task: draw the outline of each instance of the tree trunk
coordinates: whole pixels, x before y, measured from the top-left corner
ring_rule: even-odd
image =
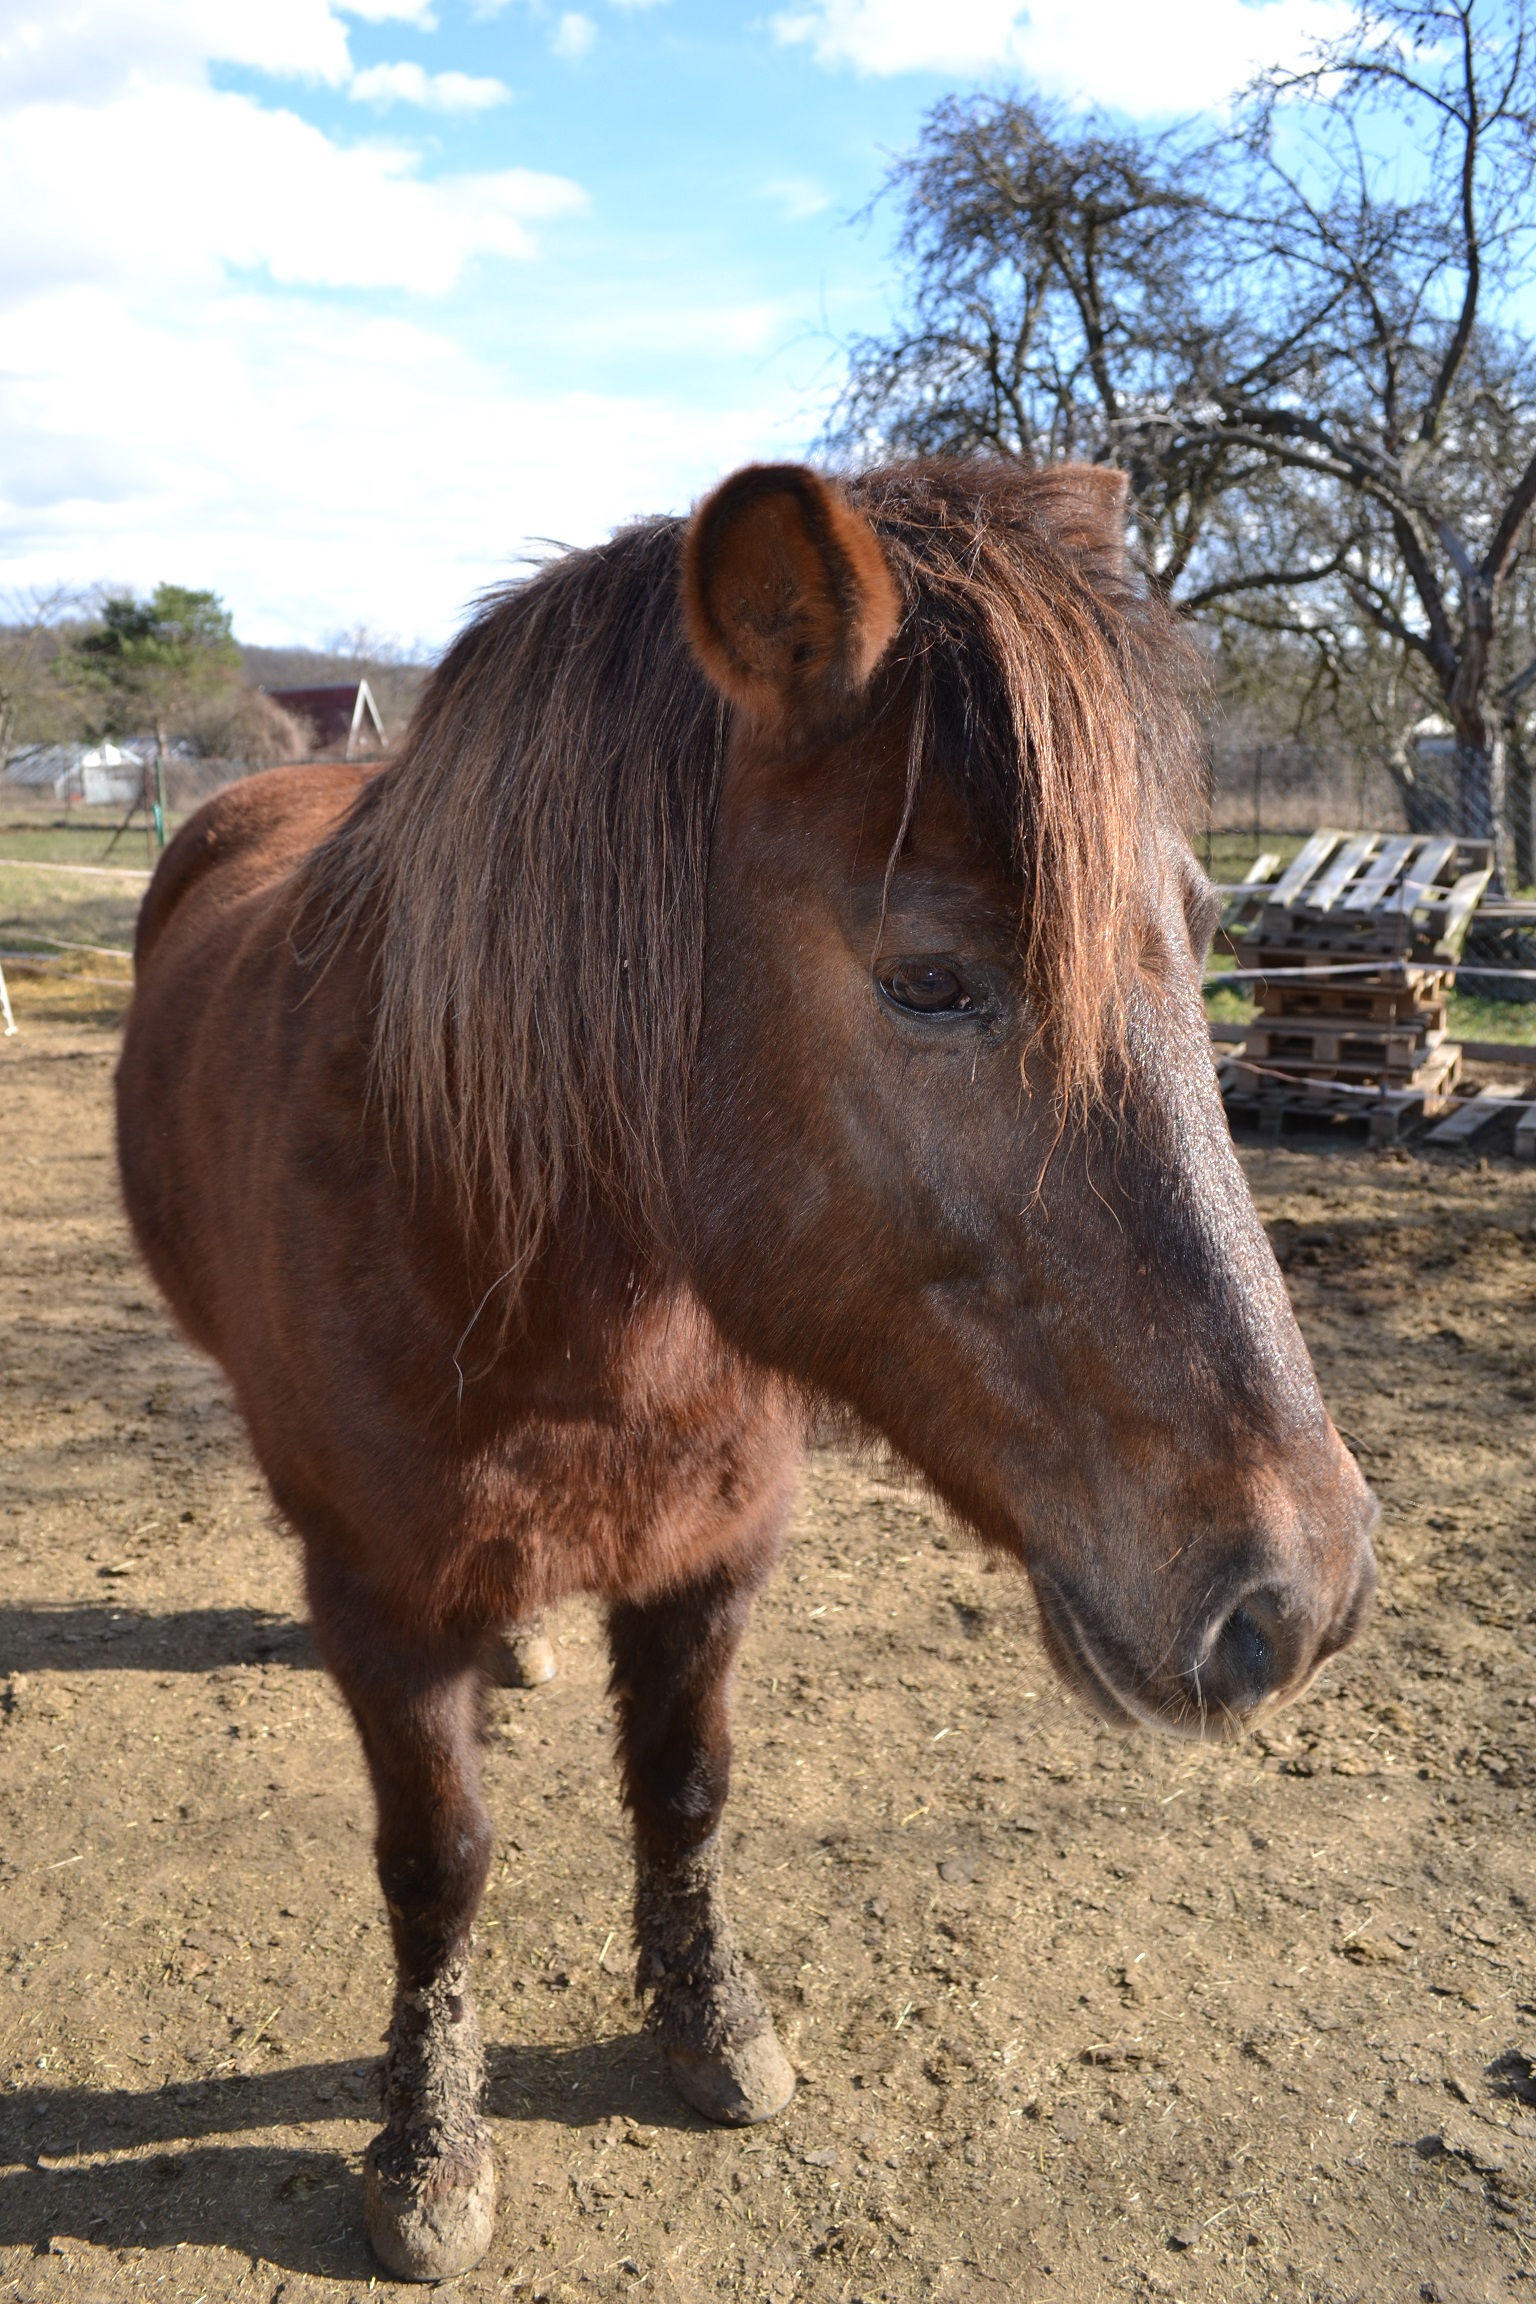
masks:
[[[1445,694],[1456,737],[1456,832],[1460,837],[1494,842],[1493,874],[1488,893],[1502,896],[1513,864],[1505,808],[1505,746],[1503,729],[1485,711],[1484,697],[1492,646],[1497,586],[1481,575],[1469,580],[1464,591],[1461,641],[1454,672]]]
[[[1427,835],[1447,831],[1454,813],[1445,793],[1399,760],[1388,756],[1385,764],[1398,795],[1406,828],[1410,833]]]
[[[1494,875],[1489,894],[1503,894],[1513,866],[1505,800],[1504,745],[1499,738],[1490,743],[1459,743],[1456,756],[1457,794],[1456,832],[1462,838],[1491,840],[1494,844]]]
[[[1533,820],[1533,802],[1536,798],[1532,767],[1517,736],[1512,736],[1507,747],[1506,770],[1506,815],[1509,823],[1514,885],[1529,886],[1536,880],[1536,824]]]
[[[1489,839],[1495,837],[1493,760],[1489,747],[1465,742],[1458,745],[1456,760],[1457,816],[1456,829],[1463,837]]]

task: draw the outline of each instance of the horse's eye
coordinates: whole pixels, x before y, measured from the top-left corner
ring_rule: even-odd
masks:
[[[929,1016],[961,1015],[975,1012],[976,1002],[953,968],[941,962],[912,960],[898,963],[881,973],[878,980],[881,991],[895,1006],[913,1013]]]

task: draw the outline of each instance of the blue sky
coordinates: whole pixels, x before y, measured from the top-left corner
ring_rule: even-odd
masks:
[[[583,0],[47,0],[0,0],[0,590],[175,581],[219,589],[247,639],[308,640],[353,625],[440,645],[478,589],[512,570],[538,537],[587,542],[639,511],[682,508],[737,462],[805,451],[839,373],[838,342],[889,313],[891,220],[850,225],[934,101],[950,89],[1024,84],[1147,119],[1220,100],[1259,62],[1287,59],[1339,19],[1337,0],[1186,0],[1172,19],[1137,0],[933,0]]]

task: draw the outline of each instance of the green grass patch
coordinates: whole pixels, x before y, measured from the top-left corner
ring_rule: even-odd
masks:
[[[0,864],[0,948],[12,952],[27,949],[50,950],[50,939],[124,949],[131,945],[135,921],[146,883],[142,881],[97,879]]]
[[[111,866],[139,870],[152,868],[159,854],[158,845],[146,833],[141,816],[113,842],[126,813],[122,806],[61,809],[50,797],[44,802],[8,793],[0,801],[0,855],[29,861]],[[186,820],[184,813],[170,813],[167,818],[168,837]]]
[[[1242,882],[1258,854],[1265,853],[1278,856],[1283,867],[1294,859],[1310,835],[1303,832],[1265,834],[1261,846],[1256,847],[1251,833],[1215,832],[1210,836],[1208,874],[1217,883]],[[1206,845],[1203,835],[1197,835],[1192,844],[1201,863],[1206,864]]]
[[[1480,997],[1472,993],[1453,993],[1448,1005],[1447,1026],[1452,1039],[1510,1043],[1536,1048],[1536,1003],[1501,1001]]]

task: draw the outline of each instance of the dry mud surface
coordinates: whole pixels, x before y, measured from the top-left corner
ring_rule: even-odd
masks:
[[[804,2078],[794,2106],[768,2131],[712,2133],[673,2099],[627,1989],[627,1863],[612,1783],[598,1626],[580,1610],[560,1622],[561,1679],[498,1703],[486,1766],[499,1840],[478,1955],[503,2195],[496,2245],[454,2292],[471,2299],[1010,2299],[1536,2299],[1536,2084],[1532,1486],[1536,1438],[1536,1179],[1508,1164],[1287,1148],[1244,1152],[1336,1413],[1384,1499],[1382,1604],[1365,1640],[1299,1708],[1239,1750],[1193,1749],[1101,1730],[1054,1689],[1021,1578],[988,1570],[910,1491],[832,1453],[809,1466],[787,1563],[761,1611],[742,1672],[729,1864],[739,1923]],[[207,2304],[358,2299],[375,2287],[358,2197],[388,1977],[363,1778],[349,1728],[307,1645],[292,1552],[273,1522],[216,1375],[177,1340],[134,1263],[114,1199],[106,1110],[115,1036],[99,1022],[39,1019],[0,1050],[0,1546],[0,2297]]]

